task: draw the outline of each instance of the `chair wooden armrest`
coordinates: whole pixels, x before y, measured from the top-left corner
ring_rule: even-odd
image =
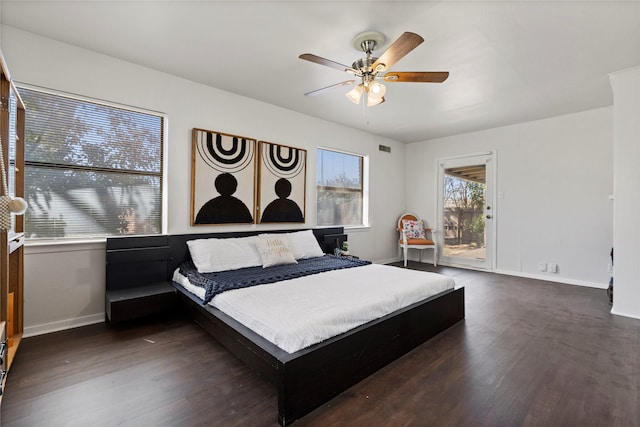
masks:
[[[397,229],[400,233],[400,240],[404,246],[405,245],[407,244],[406,230],[403,228],[401,227]]]

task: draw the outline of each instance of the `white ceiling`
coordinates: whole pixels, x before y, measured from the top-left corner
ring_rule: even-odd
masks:
[[[640,65],[640,1],[188,1],[1,1],[1,23],[278,106],[408,143],[606,106],[614,103],[607,73]],[[362,108],[346,100],[347,86],[311,98],[303,93],[350,79],[350,74],[298,59],[301,53],[311,53],[348,65],[363,55],[352,47],[353,36],[368,29],[384,33],[388,41],[378,54],[406,30],[420,34],[426,41],[394,65],[391,71],[450,71],[450,78],[444,83],[388,83],[385,103],[369,109],[367,120]]]

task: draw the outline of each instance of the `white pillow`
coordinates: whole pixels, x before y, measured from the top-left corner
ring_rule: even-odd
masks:
[[[296,264],[297,262],[289,249],[286,236],[276,236],[272,237],[259,237],[255,243],[261,258],[263,268],[284,264]]]
[[[288,233],[289,241],[289,246],[296,259],[302,259],[318,257],[325,255],[311,229],[303,231]]]
[[[262,234],[258,237],[273,237],[286,236],[289,248],[296,260],[323,256],[324,254],[317,240],[314,235],[312,230],[303,230],[305,231],[277,234],[274,233],[270,234]]]
[[[259,239],[255,236],[250,237],[234,238],[215,238],[191,240],[187,242],[191,257],[198,271],[202,273],[218,272],[262,265],[262,260],[254,242]]]

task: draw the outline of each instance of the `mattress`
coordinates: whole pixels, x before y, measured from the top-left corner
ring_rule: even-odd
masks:
[[[342,270],[336,270],[274,283],[227,291],[214,297],[210,304],[287,352],[292,353],[337,335],[415,303],[455,287],[454,279],[435,273],[424,272],[377,264],[370,265]],[[202,299],[205,292],[203,288],[191,284],[176,270],[172,279]]]

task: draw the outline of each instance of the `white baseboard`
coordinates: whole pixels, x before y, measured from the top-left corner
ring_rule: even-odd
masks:
[[[514,271],[497,269],[493,271],[482,269],[465,266],[452,265],[439,263],[438,266],[449,266],[449,267],[466,269],[480,271],[492,272],[498,274],[520,277],[566,284],[602,289],[607,289],[608,283],[605,284],[574,279],[563,277],[554,277],[547,275],[518,272]],[[381,263],[402,262],[402,257],[393,259],[380,261],[375,263]],[[423,260],[423,263],[431,264],[430,260]]]
[[[514,276],[559,283],[595,288],[602,289],[607,289],[608,284],[604,284],[600,283],[585,281],[563,277],[554,277],[547,275],[536,274],[497,269],[492,272],[499,274]]]
[[[615,309],[615,301],[614,303],[614,308],[612,308],[611,313],[612,314],[626,317],[636,319],[640,319],[640,318],[637,314],[633,314],[619,311]]]
[[[60,331],[93,324],[105,322],[105,312],[97,314],[59,321],[38,325],[25,327],[23,335],[24,338],[34,336]]]

